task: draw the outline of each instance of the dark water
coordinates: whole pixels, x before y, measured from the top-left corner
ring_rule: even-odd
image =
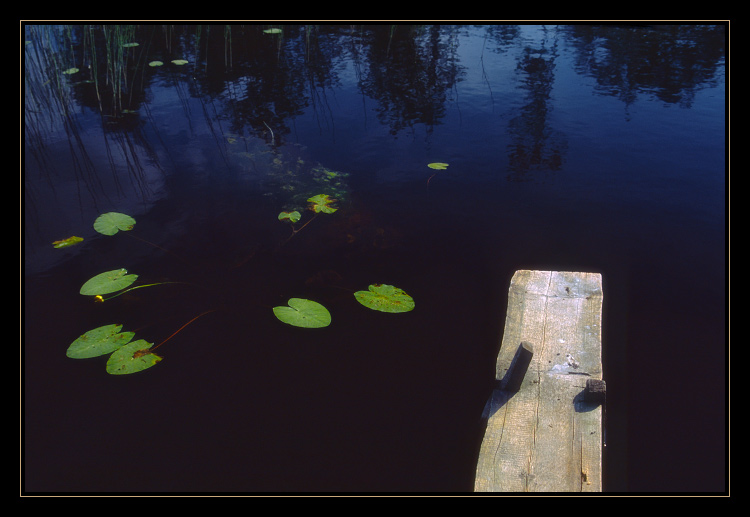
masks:
[[[602,272],[604,285],[603,359],[608,389],[604,489],[613,492],[721,492],[727,487],[725,83],[725,26],[286,26],[279,37],[258,26],[146,26],[136,29],[118,92],[105,79],[105,45],[100,28],[60,31],[60,46],[39,27],[27,27],[23,240],[23,488],[29,492],[470,492],[482,430],[479,418],[491,386],[504,320],[508,284],[514,270],[527,268]],[[149,342],[160,343],[196,315],[212,309],[159,348],[164,360],[152,369],[130,376],[108,376],[104,358],[75,361],[64,356],[68,345],[83,332],[114,322]],[[139,289],[99,305],[77,292],[89,277],[118,267],[139,275],[139,283],[188,282]],[[312,298],[326,305],[334,318],[330,328],[315,330],[287,327],[270,310],[292,297]],[[350,294],[373,283],[396,284],[414,297],[417,309],[404,315],[365,310]],[[277,213],[298,206],[319,189],[336,189],[340,210],[321,215],[293,237]],[[91,227],[98,214],[111,211],[128,213],[138,221],[132,231],[105,238]],[[84,237],[82,245],[54,250],[50,242],[72,235]],[[432,161],[450,164],[443,172],[426,167]],[[71,65],[81,72],[60,76]],[[51,63],[43,50],[56,49]],[[158,58],[164,67],[145,66]]]

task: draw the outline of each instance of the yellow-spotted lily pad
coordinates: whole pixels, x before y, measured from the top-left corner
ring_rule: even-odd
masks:
[[[72,236],[65,239],[53,241],[54,248],[62,248],[74,245],[80,243],[85,239],[76,236]]]
[[[316,213],[326,213],[330,214],[335,212],[338,209],[334,205],[337,201],[326,194],[320,194],[307,199],[308,203],[310,203],[309,208]]]
[[[371,309],[383,312],[394,313],[408,312],[414,309],[415,303],[412,297],[407,294],[404,290],[387,284],[374,284],[369,286],[368,291],[360,291],[353,293],[358,302]]]
[[[107,373],[114,375],[131,374],[150,368],[163,359],[149,350],[153,344],[141,339],[127,344],[117,349],[109,358],[107,362],[106,369]]]

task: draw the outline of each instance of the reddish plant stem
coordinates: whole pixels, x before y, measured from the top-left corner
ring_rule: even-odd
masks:
[[[165,343],[190,324],[199,318],[209,313],[217,311],[219,309],[211,309],[200,314],[196,316],[180,327],[180,328],[167,338],[157,345],[151,348],[149,352],[152,352],[160,346]]]
[[[282,246],[288,242],[293,237],[299,232],[303,229],[314,220],[317,218],[318,214],[317,212],[310,220],[306,222],[303,226],[296,230],[292,227],[292,234],[281,244]]]

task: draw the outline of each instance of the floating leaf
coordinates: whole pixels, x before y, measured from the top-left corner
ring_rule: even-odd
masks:
[[[317,213],[323,212],[324,213],[333,213],[338,209],[332,205],[337,201],[326,194],[319,194],[308,199],[307,201],[311,204],[310,209]]]
[[[105,272],[93,277],[83,284],[80,290],[80,294],[90,296],[102,295],[118,291],[131,285],[139,276],[135,274],[127,275],[127,270],[123,268]]]
[[[174,59],[176,60],[172,60],[171,62],[176,65],[184,65],[188,63],[188,61],[183,59]]]
[[[277,34],[282,33],[282,29],[278,28],[271,28],[263,31],[264,33],[271,34]]]
[[[291,298],[288,302],[288,306],[279,306],[273,308],[274,315],[281,321],[290,325],[307,328],[320,328],[328,326],[331,322],[331,316],[329,312],[323,305],[311,300],[296,298]]]
[[[130,42],[132,43],[126,43],[122,44],[122,47],[126,48],[135,47],[139,46],[139,43],[135,42]]]
[[[119,333],[123,325],[112,324],[107,325],[88,331],[76,339],[68,348],[66,354],[70,358],[79,359],[95,357],[111,353],[131,341],[134,336],[134,332],[129,332]]]
[[[433,169],[442,170],[446,169],[450,165],[446,163],[437,162],[433,162],[435,163],[429,163],[427,166]]]
[[[72,236],[65,239],[53,241],[54,248],[61,248],[71,246],[80,243],[85,239],[76,236]]]
[[[385,312],[394,313],[407,312],[413,310],[415,306],[414,299],[401,289],[390,285],[382,284],[374,284],[369,286],[369,290],[355,292],[354,295],[358,302],[371,309]]]
[[[105,235],[114,235],[120,231],[130,231],[136,223],[135,219],[125,214],[114,212],[108,212],[100,215],[94,222],[94,229],[98,232]]]
[[[149,66],[154,67],[162,66],[164,64],[163,62],[158,60],[153,60],[155,61],[148,62]]]
[[[282,221],[287,220],[292,223],[298,222],[301,218],[300,212],[296,211],[288,212],[290,211],[283,211],[279,214],[278,219]]]
[[[110,357],[107,362],[106,369],[107,373],[115,375],[130,374],[144,370],[153,366],[162,360],[161,357],[149,351],[153,344],[141,339],[127,344],[116,350]]]
[[[62,74],[69,75],[77,73],[79,70],[79,68],[73,67],[62,71]]]

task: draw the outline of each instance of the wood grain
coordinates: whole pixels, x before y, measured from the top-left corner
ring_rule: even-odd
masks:
[[[583,396],[587,379],[602,379],[601,347],[602,285],[601,274],[593,273],[518,270],[511,279],[503,338],[496,365],[497,385],[486,404],[483,416],[487,423],[477,465],[475,492],[574,492],[601,491],[602,403]],[[503,382],[521,341],[533,344],[533,357],[518,391],[502,390]]]

